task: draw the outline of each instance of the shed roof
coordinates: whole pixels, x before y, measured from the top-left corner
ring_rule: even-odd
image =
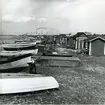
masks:
[[[89,38],[85,39],[85,42],[91,42],[97,39],[101,39],[101,40],[105,41],[105,36],[90,36],[92,37],[87,37]]]
[[[87,37],[89,37],[93,35],[89,32],[76,32],[78,33],[73,36],[74,38],[79,37],[82,35],[83,35]]]

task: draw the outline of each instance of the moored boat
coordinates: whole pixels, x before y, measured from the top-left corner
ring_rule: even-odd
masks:
[[[4,74],[0,74],[2,77],[1,79],[0,77],[0,94],[19,93],[35,91],[44,90],[48,89],[59,88],[59,85],[55,78],[54,78],[51,76],[44,76],[39,74],[33,75],[35,74],[22,74],[18,73],[20,74],[10,73],[11,74],[7,73],[2,73]]]

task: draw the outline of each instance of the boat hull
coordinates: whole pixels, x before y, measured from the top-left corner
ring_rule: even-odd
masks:
[[[28,50],[37,49],[37,48],[36,44],[4,44],[1,46],[5,49],[3,50],[9,51],[13,51],[24,50]]]
[[[7,60],[1,61],[0,62],[0,70],[13,69],[13,68],[26,67],[28,66],[28,61],[29,63],[32,59],[31,60],[31,56],[29,53],[28,55],[24,55],[11,58]]]
[[[36,55],[38,51],[38,49],[34,49],[36,50],[27,50],[15,51],[2,51],[0,52],[0,56],[15,56],[27,54],[31,54]]]
[[[37,75],[29,74],[22,74],[24,75],[18,74],[13,73],[11,74],[2,74],[2,78],[0,80],[0,94],[4,94],[15,93],[28,92],[35,91],[44,90],[48,89],[59,88],[59,85],[57,81],[51,76],[46,76],[35,74]]]
[[[30,60],[31,62],[31,57],[28,57],[15,61],[3,64],[0,64],[0,70],[4,70],[16,68],[24,67],[28,67],[28,64],[27,64]]]

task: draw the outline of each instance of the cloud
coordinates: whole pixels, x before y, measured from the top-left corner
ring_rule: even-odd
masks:
[[[30,0],[2,0],[2,20],[5,21],[18,22],[18,21],[21,22],[19,21],[23,22],[21,21],[26,22],[31,20],[35,20],[35,16],[34,15],[33,16],[31,12],[33,11],[33,7],[31,7],[30,1],[32,0],[28,1]],[[34,5],[35,7],[35,4]]]
[[[16,31],[19,32],[19,30],[22,32],[23,32],[23,30],[22,28],[18,29],[18,30],[13,28],[13,27],[17,27],[17,22],[19,26],[18,28],[20,27],[24,27],[24,33],[26,28],[26,31],[33,31],[36,29],[34,28],[41,27],[43,24],[43,27],[46,27],[55,28],[61,32],[72,32],[83,31],[87,31],[101,33],[105,33],[105,0],[2,0],[3,2],[3,8],[6,7],[4,8],[6,9],[2,9],[2,18],[3,22],[11,21],[8,24],[8,26],[11,26],[11,30],[10,28],[8,29],[6,28],[7,24],[6,22],[2,29],[5,29],[5,32],[12,32],[12,28]],[[27,26],[26,24],[24,25],[23,23],[27,23]],[[11,22],[13,23],[10,23]]]
[[[47,20],[48,19],[42,17],[37,20],[40,22],[46,22]]]
[[[14,22],[27,22],[33,20],[35,20],[35,17],[20,17],[22,18],[18,18],[17,20],[14,20]]]
[[[4,17],[3,15],[2,21],[6,21],[9,22],[7,21],[12,22],[25,22],[32,21],[36,19],[35,17],[17,17],[10,15],[5,15]]]

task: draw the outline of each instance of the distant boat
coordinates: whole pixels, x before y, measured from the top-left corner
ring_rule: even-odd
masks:
[[[58,57],[72,57],[74,55],[70,53],[69,55],[69,53],[65,51],[66,52],[59,53],[56,51],[46,50],[43,52],[43,56],[47,56]]]
[[[31,43],[23,44],[19,44],[13,43],[15,44],[2,44],[2,48],[7,51],[15,51],[24,50],[28,50],[37,49],[36,43]]]
[[[49,89],[59,88],[59,85],[57,81],[51,76],[44,76],[39,74],[33,75],[35,74],[26,74],[28,73],[24,74],[22,74],[18,73],[20,74],[12,73],[4,73],[0,75],[3,77],[1,78],[0,79],[0,94],[19,93],[27,92],[36,91],[44,90]]]

